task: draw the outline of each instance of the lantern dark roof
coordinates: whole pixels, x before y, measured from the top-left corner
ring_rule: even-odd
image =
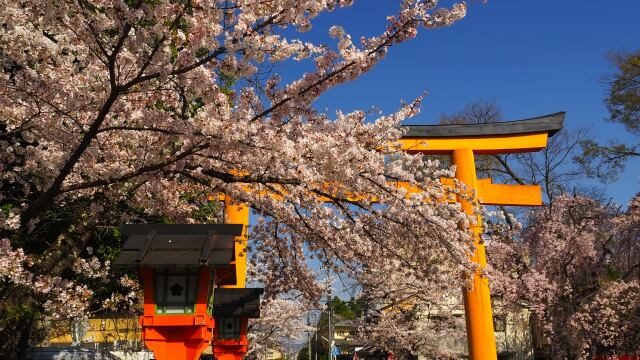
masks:
[[[217,318],[242,317],[255,318],[260,318],[260,296],[265,289],[259,288],[216,288],[214,294],[214,316]]]
[[[242,225],[238,224],[128,224],[121,227],[122,233],[126,240],[121,252],[114,263],[114,267],[135,267],[139,266],[160,267],[192,267],[207,266],[212,267],[229,265],[234,255],[234,238],[242,234]]]
[[[402,128],[406,131],[402,138],[431,137],[460,137],[473,136],[496,135],[508,135],[532,133],[548,132],[551,137],[562,128],[566,112],[560,112],[538,117],[514,121],[478,124],[460,124],[438,125],[403,125]]]

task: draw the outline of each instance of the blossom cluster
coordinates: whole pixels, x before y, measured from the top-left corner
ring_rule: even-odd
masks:
[[[135,280],[130,278],[126,275],[123,275],[119,280],[119,284],[125,290],[122,292],[115,292],[110,295],[110,297],[103,302],[102,307],[106,310],[116,312],[120,312],[139,313],[141,304],[140,297],[140,290],[141,292],[140,284]]]
[[[280,297],[276,299],[269,299],[261,304],[261,317],[256,319],[251,319],[249,326],[249,353],[261,354],[261,351],[271,348],[283,348],[286,343],[299,342],[307,332],[315,331],[316,329],[308,324],[307,317],[312,309],[309,304],[291,297]]]
[[[96,256],[92,256],[89,260],[79,257],[75,261],[73,265],[73,269],[76,274],[82,275],[91,278],[106,278],[110,270],[110,264],[108,260],[101,264],[100,260]]]
[[[28,270],[25,266],[29,266],[31,262],[22,249],[13,249],[8,239],[0,239],[0,279],[6,281],[15,286],[21,286],[44,298],[43,308],[46,316],[52,319],[63,319],[76,317],[84,313],[87,309],[89,300],[93,293],[86,285],[77,284],[72,281],[66,280],[57,276],[35,275]]]

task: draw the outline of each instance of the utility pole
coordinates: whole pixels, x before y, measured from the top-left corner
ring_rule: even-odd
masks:
[[[328,296],[327,300],[328,300],[327,304],[328,308],[328,339],[329,345],[328,356],[328,360],[333,360],[332,354],[333,346],[333,342],[332,319],[332,297],[331,299],[332,292],[331,271],[329,267],[327,267]]]
[[[333,360],[332,355],[333,341],[332,320],[332,309],[331,294],[331,290],[329,290],[328,301],[328,339],[329,345],[328,356],[328,360]]]
[[[308,315],[307,321],[308,320],[307,324],[309,329],[308,330],[308,360],[312,360],[311,351],[311,346],[310,323],[310,312]]]

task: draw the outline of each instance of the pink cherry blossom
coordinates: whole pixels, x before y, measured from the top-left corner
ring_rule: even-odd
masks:
[[[590,359],[597,355],[636,353],[639,348],[640,281],[638,270],[640,263],[638,196],[633,198],[626,213],[613,204],[603,204],[583,196],[561,195],[549,206],[537,209],[521,240],[505,237],[502,241],[488,247],[493,266],[492,279],[492,290],[497,300],[516,309],[524,307],[531,309],[533,325],[539,329],[540,341],[549,343],[549,350],[554,358]]]
[[[323,291],[308,258],[379,290],[384,287],[375,280],[384,273],[399,283],[389,282],[390,289],[401,291],[409,278],[422,293],[445,292],[459,285],[460,273],[471,273],[469,235],[463,225],[469,221],[458,205],[439,201],[453,190],[442,187],[440,177],[454,174],[436,162],[399,151],[402,121],[418,113],[422,97],[400,105],[396,112],[376,117],[361,111],[324,113],[315,108],[315,101],[329,89],[355,79],[373,68],[394,45],[413,39],[423,29],[449,26],[466,15],[464,3],[441,8],[436,1],[398,1],[398,10],[376,36],[356,40],[338,26],[328,29],[335,47],[301,40],[286,27],[300,32],[312,30],[317,16],[352,4],[347,0],[87,2],[47,0],[4,2],[0,10],[4,23],[0,38],[3,66],[0,76],[0,156],[2,193],[13,197],[2,198],[1,236],[14,240],[15,249],[3,243],[3,272],[14,287],[32,286],[34,300],[46,314],[65,316],[87,310],[92,294],[87,284],[106,278],[109,265],[96,255],[81,256],[99,227],[114,227],[126,222],[157,220],[191,223],[209,195],[226,194],[230,199],[247,203],[258,216],[250,235],[250,260],[255,263],[270,302],[294,291],[309,303],[317,303]],[[295,61],[308,61],[311,69],[286,83],[277,73],[264,78],[262,69]],[[97,307],[133,302],[132,287]],[[404,181],[424,191],[413,195],[396,189],[394,181]],[[58,213],[65,214],[65,225],[50,231]],[[34,266],[25,266],[26,257],[34,261]],[[75,279],[63,279],[70,270]]]

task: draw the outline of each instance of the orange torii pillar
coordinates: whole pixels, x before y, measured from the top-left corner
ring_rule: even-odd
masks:
[[[228,196],[223,196],[224,204],[224,214],[225,222],[231,224],[243,224],[242,234],[235,237],[234,246],[233,272],[229,278],[224,279],[222,288],[232,288],[237,289],[246,288],[247,254],[246,254],[249,220],[249,208],[248,204],[240,202],[236,202]],[[212,347],[214,356],[218,360],[242,360],[248,349],[248,340],[247,336],[248,326],[248,317],[232,318],[223,318],[215,316],[215,320],[216,330],[213,335]],[[232,332],[236,335],[227,336]],[[223,329],[227,334],[222,334]]]
[[[232,224],[243,224],[243,231],[241,236],[236,237],[234,246],[235,258],[235,269],[236,273],[235,284],[226,286],[224,287],[241,288],[246,288],[246,278],[247,262],[246,251],[248,234],[249,218],[249,206],[245,203],[235,202],[229,197],[225,197],[224,200],[225,204],[224,209],[224,213],[225,223]]]
[[[477,179],[474,158],[474,154],[500,154],[530,152],[538,151],[546,147],[548,138],[561,129],[565,112],[535,118],[508,122],[471,125],[417,125],[403,126],[407,131],[401,140],[403,150],[412,153],[431,154],[449,154],[456,169],[456,178],[466,185],[469,190],[473,192],[482,205],[534,206],[542,204],[541,191],[539,185],[518,185],[492,184],[490,179]],[[481,240],[482,228],[482,219],[478,214],[476,222],[471,229],[475,247],[471,260],[480,267],[473,277],[473,289],[464,289],[464,301],[469,355],[472,360],[497,360],[497,355],[490,295],[488,279],[479,272],[487,265],[485,247]],[[473,215],[473,204],[458,197],[463,210],[469,215]]]

